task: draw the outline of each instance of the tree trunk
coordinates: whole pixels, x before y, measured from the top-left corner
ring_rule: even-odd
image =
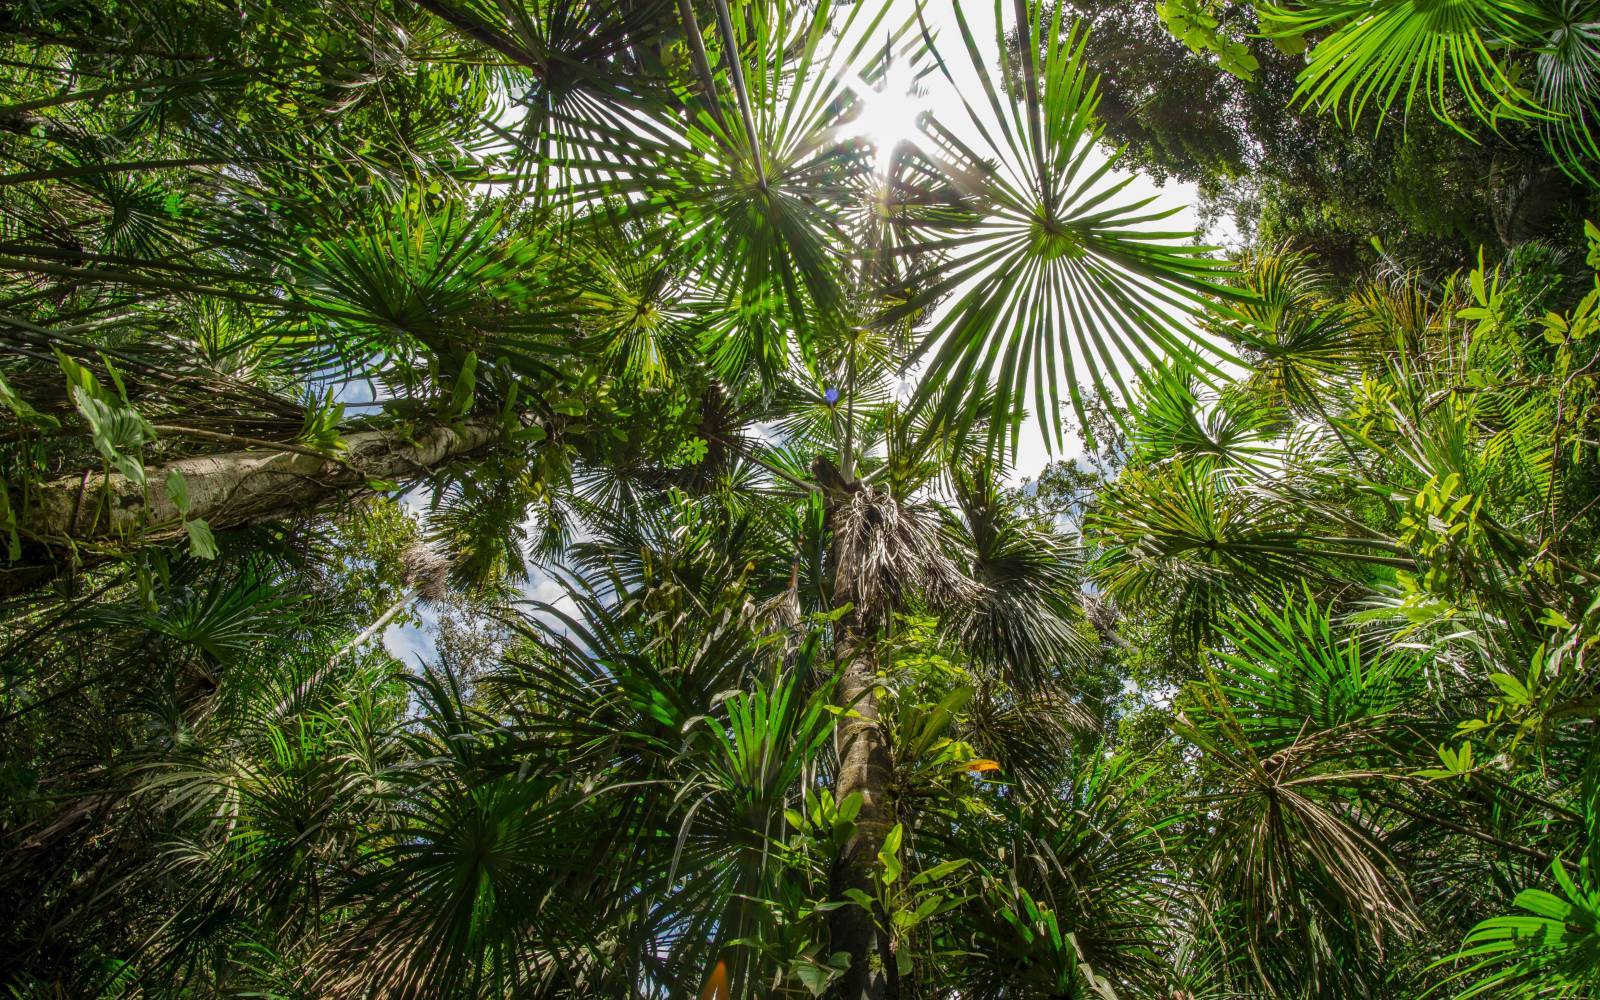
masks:
[[[879,721],[876,693],[875,666],[868,638],[854,634],[853,622],[842,625],[837,647],[844,668],[839,688],[841,704],[852,707],[856,715],[840,717],[836,732],[839,761],[835,792],[836,801],[859,792],[863,801],[853,831],[833,871],[832,896],[842,900],[849,889],[856,889],[877,898],[878,855],[895,820],[891,792],[893,768],[889,746]],[[835,987],[838,1000],[886,1000],[898,994],[891,987],[894,958],[878,923],[884,914],[849,905],[832,912],[830,926],[831,950],[850,955],[850,967]]]
[[[75,547],[159,544],[184,536],[183,517],[164,485],[172,470],[183,474],[190,502],[188,519],[204,519],[214,531],[274,519],[364,487],[369,480],[406,479],[486,446],[498,435],[499,421],[490,419],[423,428],[412,440],[384,430],[356,432],[345,437],[346,450],[337,462],[305,451],[245,450],[184,458],[148,471],[145,488],[118,473],[86,472],[38,486],[19,519],[19,527],[39,558],[0,570],[0,597],[10,596],[47,581],[67,565]]]
[[[419,592],[417,585],[410,585],[402,595],[369,626],[334,654],[330,659],[330,665],[335,664],[341,659],[359,649],[376,636],[403,610],[415,600]]]
[[[839,718],[835,732],[838,766],[834,790],[836,802],[858,793],[862,801],[853,831],[832,871],[831,896],[840,901],[853,888],[877,899],[878,855],[894,822],[892,795],[893,766],[890,748],[879,721],[873,645],[874,611],[861,605],[849,566],[840,565],[840,546],[835,541],[832,556],[834,578],[833,599],[836,607],[849,603],[853,608],[838,622],[834,652],[842,668],[838,702],[854,711]],[[849,905],[830,912],[831,952],[848,954],[851,966],[835,984],[832,995],[839,1000],[891,1000],[898,997],[897,978],[888,939],[879,925],[883,913]],[[835,524],[835,507],[847,497],[848,484],[844,490],[828,489],[828,524]],[[831,477],[819,476],[825,484],[841,479],[835,474]]]

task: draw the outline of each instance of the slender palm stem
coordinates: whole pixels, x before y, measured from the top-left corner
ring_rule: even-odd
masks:
[[[734,32],[726,0],[715,0],[718,22],[742,119],[750,147],[750,153],[760,191],[767,192],[768,185],[760,139],[743,73],[741,51]]]
[[[721,107],[699,23],[691,0],[677,0],[680,19],[686,42],[701,90],[701,98],[712,118],[720,124],[723,120]]]

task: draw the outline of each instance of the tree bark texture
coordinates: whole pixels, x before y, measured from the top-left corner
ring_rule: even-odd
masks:
[[[183,475],[190,503],[187,518],[205,520],[214,531],[272,519],[314,506],[338,494],[362,488],[369,480],[407,479],[486,446],[499,434],[496,420],[475,420],[452,426],[431,425],[406,438],[391,430],[360,431],[344,437],[346,448],[337,461],[301,451],[254,449],[189,457],[147,470],[145,487],[118,473],[97,471],[61,478],[35,488],[19,520],[19,527],[42,557],[0,570],[0,598],[45,582],[58,571],[65,552],[76,546],[161,543],[182,536],[184,517],[164,485],[174,469]]]
[[[877,898],[878,855],[895,820],[892,798],[893,766],[891,751],[879,719],[873,635],[875,619],[871,609],[861,606],[851,567],[839,564],[840,545],[833,545],[834,605],[852,604],[852,609],[838,621],[834,652],[842,668],[838,702],[853,711],[838,718],[835,737],[838,754],[835,799],[840,802],[854,793],[862,796],[853,831],[832,871],[832,897],[841,900],[851,888]],[[831,951],[849,954],[850,968],[836,981],[832,995],[841,1000],[895,1000],[898,996],[894,964],[887,937],[879,923],[884,915],[849,905],[830,912]],[[843,491],[827,490],[830,526]]]
[[[833,898],[842,899],[847,890],[857,889],[872,897],[877,897],[878,855],[895,820],[890,788],[893,780],[892,756],[878,716],[874,659],[870,650],[870,641],[850,634],[846,625],[837,644],[844,667],[839,689],[841,704],[853,707],[855,716],[840,717],[837,728],[839,763],[835,793],[837,802],[859,792],[863,801],[851,835],[833,871]],[[843,1000],[885,1000],[895,995],[890,986],[894,958],[878,922],[882,915],[854,905],[831,912],[832,949],[850,954],[850,969],[839,981],[838,995]]]

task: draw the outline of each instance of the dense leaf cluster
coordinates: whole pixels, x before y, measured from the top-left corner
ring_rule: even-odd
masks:
[[[31,996],[1117,998],[1590,996],[1600,989],[1600,698],[1589,662],[1600,624],[1600,229],[1593,226],[1595,11],[1537,0],[1259,4],[994,5],[991,33],[955,5],[939,33],[917,4],[546,0],[87,0],[23,3],[0,14],[0,987]],[[1129,164],[1196,179],[1256,223],[1231,257],[1163,228],[1174,212],[1135,195]],[[1030,415],[1049,440],[1084,450],[1015,488],[1010,465]],[[917,109],[908,127],[879,135],[886,100]]]

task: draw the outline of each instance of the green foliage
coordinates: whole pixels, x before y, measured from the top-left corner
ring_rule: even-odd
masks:
[[[1208,51],[1216,54],[1220,69],[1251,83],[1260,64],[1243,40],[1231,38],[1219,29],[1220,23],[1212,5],[1184,0],[1170,0],[1156,5],[1156,12],[1170,32],[1185,43],[1194,52]],[[1293,45],[1284,45],[1286,51],[1292,49]]]
[[[1389,113],[1367,114],[1360,127],[1304,104],[1297,93],[1307,62],[1301,51],[1329,35],[1326,31],[1302,35],[1273,18],[1273,6],[1232,3],[1167,6],[1168,14],[1199,11],[1195,20],[1181,19],[1185,32],[1211,18],[1224,46],[1242,46],[1257,66],[1249,83],[1227,72],[1209,50],[1196,53],[1167,27],[1154,4],[1063,2],[1063,9],[1091,27],[1085,59],[1103,77],[1099,113],[1110,139],[1125,148],[1126,163],[1197,185],[1202,219],[1231,221],[1245,245],[1262,249],[1282,245],[1310,253],[1343,284],[1393,259],[1441,278],[1470,263],[1481,245],[1495,255],[1534,238],[1578,250],[1576,227],[1596,211],[1593,186],[1578,171],[1563,175],[1548,151],[1594,119],[1591,111],[1576,111],[1569,117],[1499,118],[1479,125],[1461,100],[1452,97],[1443,106],[1477,141],[1465,141],[1454,126],[1426,112],[1421,94],[1408,114],[1399,98]],[[1492,41],[1489,56],[1525,89],[1559,65],[1536,42],[1509,52]],[[1574,27],[1585,4],[1550,4],[1538,18],[1550,17],[1549,49],[1587,50]],[[1370,21],[1379,9],[1356,5],[1333,28]],[[1573,145],[1560,162],[1578,167],[1595,159]],[[1558,71],[1570,96],[1578,75],[1569,67]],[[1276,4],[1303,14],[1317,5]],[[1389,13],[1413,9],[1403,4],[1381,8]],[[1430,77],[1417,76],[1419,90],[1430,86]]]
[[[1261,997],[1582,996],[1594,992],[1600,820],[1592,652],[1599,640],[1600,229],[1580,226],[1592,90],[1590,4],[1120,4],[996,5],[991,40],[968,5],[937,38],[925,10],[774,0],[609,6],[572,0],[186,3],[105,1],[0,14],[0,220],[0,725],[0,884],[14,904],[0,933],[4,989],[16,995],[582,997]],[[1132,194],[1131,162],[1259,198],[1257,240],[1230,260],[1156,225],[1172,213]],[[1054,443],[1075,423],[1087,450],[1014,489],[1012,461],[1028,408]],[[942,79],[949,98],[916,104],[904,143],[861,132],[889,100]],[[1387,123],[1369,137],[1338,126],[1364,112]]]
[[[968,162],[980,163],[991,217],[982,231],[929,234],[953,256],[943,276],[891,317],[926,308],[935,299],[955,292],[957,299],[934,324],[918,355],[927,352],[928,368],[913,405],[939,397],[935,424],[972,418],[958,416],[987,391],[991,442],[1008,432],[1014,447],[1031,368],[1036,412],[1054,441],[1061,436],[1060,401],[1053,364],[1047,370],[1027,362],[1042,351],[1061,361],[1074,412],[1082,420],[1084,408],[1075,375],[1086,370],[1100,396],[1112,385],[1125,389],[1120,372],[1139,369],[1165,351],[1187,366],[1206,364],[1215,352],[1167,310],[1143,307],[1141,301],[1166,303],[1181,313],[1202,294],[1219,291],[1220,270],[1203,249],[1139,228],[1139,223],[1168,217],[1170,212],[1145,213],[1150,201],[1120,201],[1130,179],[1111,179],[1115,156],[1092,162],[1101,131],[1094,121],[1099,88],[1083,56],[1087,36],[1074,25],[1065,31],[1059,7],[1052,18],[1028,22],[1022,52],[999,45],[1001,79],[1022,78],[1030,96],[1024,107],[1005,105],[980,49],[958,6],[956,15],[969,61],[982,85],[995,125],[964,97],[963,109],[986,141],[982,151],[968,147],[955,131],[933,122],[937,146],[959,151]]]
[[[1464,982],[1460,998],[1495,994],[1515,997],[1580,995],[1594,988],[1600,939],[1600,899],[1593,886],[1592,866],[1599,850],[1600,817],[1596,813],[1593,749],[1583,781],[1583,818],[1585,837],[1581,843],[1576,872],[1569,872],[1561,859],[1553,861],[1549,874],[1560,895],[1539,888],[1522,889],[1511,902],[1517,913],[1488,918],[1476,925],[1464,939],[1462,949],[1440,962],[1458,965],[1450,980]]]
[[[109,393],[91,371],[58,350],[57,359],[67,378],[69,397],[80,415],[88,425],[94,446],[107,464],[141,487],[145,482],[145,468],[142,459],[143,445],[155,436],[154,428],[128,402],[127,393],[115,369],[106,361],[106,368],[117,390],[115,394]]]
[[[1388,111],[1399,99],[1408,112],[1422,88],[1431,112],[1451,122],[1450,98],[1463,99],[1471,113],[1481,119],[1536,113],[1534,105],[1518,90],[1491,50],[1500,48],[1539,15],[1534,5],[1513,3],[1465,3],[1423,4],[1400,2],[1375,8],[1322,4],[1270,8],[1274,35],[1296,38],[1334,28],[1311,51],[1298,94],[1311,103],[1359,119],[1370,104],[1375,112]]]
[[[191,554],[203,559],[215,559],[218,553],[215,539],[204,519],[192,519],[188,517],[191,505],[186,482],[181,471],[175,468],[170,470],[164,484],[166,491],[184,520],[184,528],[189,538]]]

